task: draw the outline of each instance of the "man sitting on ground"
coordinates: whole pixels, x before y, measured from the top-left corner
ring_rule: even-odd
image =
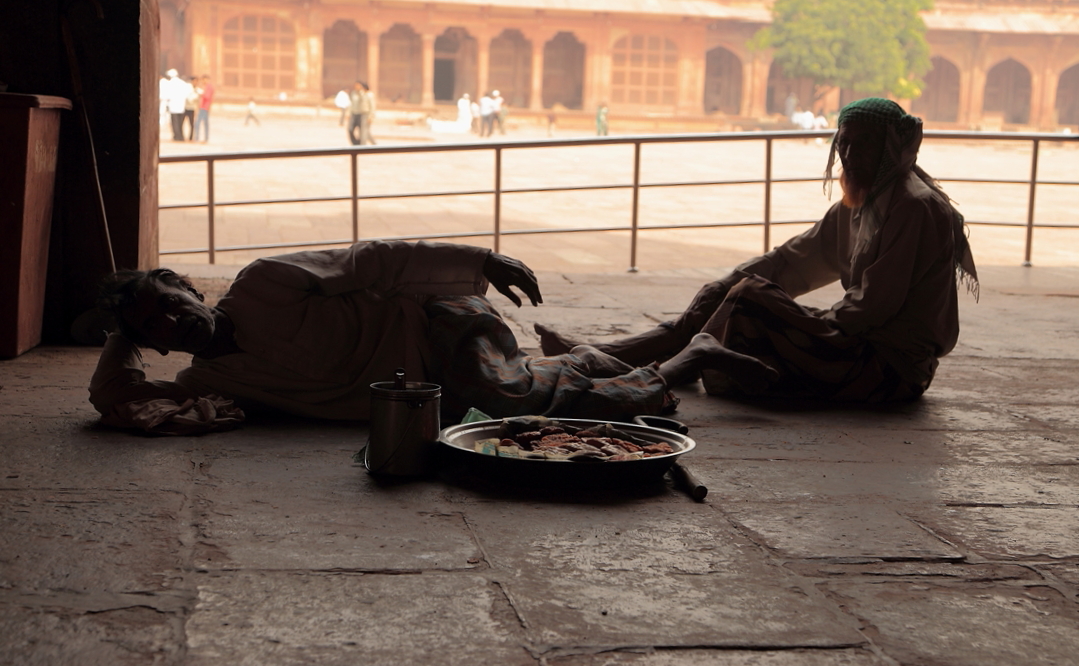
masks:
[[[929,387],[940,358],[952,350],[959,337],[957,283],[962,281],[977,296],[977,278],[962,217],[936,182],[915,163],[922,136],[922,123],[889,100],[870,98],[849,104],[841,112],[825,175],[825,190],[830,191],[832,166],[837,153],[843,166],[840,182],[844,196],[809,230],[764,255],[744,263],[726,277],[703,287],[683,315],[648,332],[594,347],[629,364],[639,365],[676,355],[665,367],[669,380],[695,381],[701,362],[685,350],[693,348],[719,359],[720,349],[758,359],[779,374],[771,381],[755,366],[741,362],[724,369],[713,364],[701,373],[708,393],[815,397],[839,401],[884,402],[917,398]],[[824,312],[799,305],[794,298],[838,280],[846,290],[842,299]],[[574,345],[553,329],[536,324],[544,353],[559,353]]]
[[[90,398],[105,423],[162,432],[198,432],[235,422],[225,399],[306,416],[334,419],[365,419],[369,416],[371,382],[391,381],[400,366],[409,380],[440,383],[445,417],[457,419],[471,406],[495,417],[530,414],[617,419],[672,410],[677,401],[667,392],[668,380],[662,367],[632,368],[585,345],[551,358],[533,358],[519,350],[514,335],[484,295],[489,283],[520,307],[516,287],[535,305],[543,301],[533,272],[520,261],[478,247],[439,243],[373,242],[336,250],[301,252],[258,260],[243,269],[217,307],[208,307],[189,281],[168,269],[120,272],[110,277],[102,287],[101,306],[114,314],[120,333],[110,333],[90,386]],[[147,381],[136,344],[161,352],[181,351],[193,354],[191,366],[178,373],[174,381]]]

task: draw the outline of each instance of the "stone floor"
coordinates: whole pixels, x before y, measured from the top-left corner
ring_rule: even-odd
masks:
[[[519,488],[465,475],[393,483],[374,478],[351,459],[368,435],[364,425],[263,417],[231,432],[201,437],[154,439],[101,428],[86,398],[95,348],[42,347],[0,365],[0,665],[166,664],[207,665],[382,664],[884,666],[906,665],[995,666],[1075,664],[1079,646],[1079,391],[1075,379],[1079,366],[1079,268],[984,267],[980,303],[961,298],[963,336],[922,401],[889,409],[836,408],[810,404],[740,403],[706,397],[698,385],[682,388],[678,414],[699,446],[683,460],[712,491],[695,503],[669,481],[615,490]],[[532,321],[554,322],[570,333],[598,340],[641,330],[679,310],[708,275],[705,270],[662,273],[541,273],[546,306],[517,310],[495,295],[527,347],[535,346]],[[185,363],[183,356],[150,354],[151,376],[168,377]],[[835,292],[811,295],[807,302],[828,303]]]

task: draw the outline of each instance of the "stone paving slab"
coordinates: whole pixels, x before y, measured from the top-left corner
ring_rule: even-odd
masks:
[[[72,592],[90,594],[100,591],[133,594],[153,594],[168,589],[171,584],[170,572],[184,567],[185,555],[182,545],[187,539],[183,514],[185,499],[182,493],[163,491],[119,491],[89,490],[23,491],[11,490],[0,494],[0,589],[32,593]]]
[[[294,448],[274,454],[250,455],[222,455],[203,464],[197,490],[200,534],[205,543],[214,545],[195,564],[212,569],[404,571],[471,569],[482,559],[464,518],[438,496],[442,493],[429,484],[380,485],[344,451],[311,449],[299,456]],[[282,486],[293,490],[282,494]]]
[[[829,583],[827,587],[841,606],[863,622],[863,630],[887,654],[899,663],[915,665],[944,664],[951,666],[1012,666],[1016,664],[1035,666],[1063,666],[1073,663],[1079,646],[1079,621],[1074,604],[1051,587],[995,584],[971,584],[961,587],[925,582],[906,581],[855,584]],[[988,626],[1001,628],[996,632],[985,632]]]
[[[420,664],[472,665],[482,663],[514,665],[536,664],[536,660],[520,645],[512,613],[498,587],[477,575],[450,576],[434,574],[384,575],[245,572],[203,575],[199,580],[197,604],[185,627],[188,644],[187,665],[222,664],[248,666],[308,664],[343,665],[364,664],[379,665]]]
[[[743,537],[718,514],[705,506],[679,503],[679,508],[633,505],[619,509],[574,505],[522,507],[514,511],[500,511],[470,518],[497,577],[509,591],[529,634],[548,649],[577,649],[582,647],[651,646],[801,647],[858,645],[862,637],[813,591],[769,562],[757,545]]]
[[[783,557],[803,559],[851,558],[954,560],[964,559],[961,553],[900,514],[892,504],[818,505],[811,503],[784,504],[738,502],[729,504],[723,509],[731,518],[754,534],[757,540]]]
[[[984,558],[998,560],[1079,559],[1079,514],[1075,505],[1057,506],[950,506],[916,510],[910,512],[937,534],[953,543],[959,544]]]

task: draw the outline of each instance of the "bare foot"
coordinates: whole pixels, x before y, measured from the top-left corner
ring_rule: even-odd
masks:
[[[579,345],[572,348],[569,353],[574,355],[581,359],[587,367],[586,376],[593,378],[606,378],[615,377],[632,372],[634,368],[612,356],[604,353],[592,346],[586,345]]]
[[[755,358],[732,351],[724,347],[711,335],[701,332],[693,337],[690,343],[674,357],[660,366],[659,372],[670,387],[695,380],[701,371],[706,369],[718,371],[727,377],[748,394],[758,394],[766,391],[770,383],[779,379],[779,372]]]
[[[550,356],[569,353],[572,348],[578,346],[578,343],[568,340],[555,331],[539,323],[534,323],[534,330],[540,337],[541,348],[544,355]]]

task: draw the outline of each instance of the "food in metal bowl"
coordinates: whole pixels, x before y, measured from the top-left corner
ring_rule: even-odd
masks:
[[[584,427],[533,416],[505,419],[498,428],[498,436],[477,440],[473,446],[477,453],[502,457],[530,459],[563,460],[586,462],[613,462],[639,460],[674,453],[675,449],[667,442],[646,441],[614,426],[610,423],[599,423]]]

